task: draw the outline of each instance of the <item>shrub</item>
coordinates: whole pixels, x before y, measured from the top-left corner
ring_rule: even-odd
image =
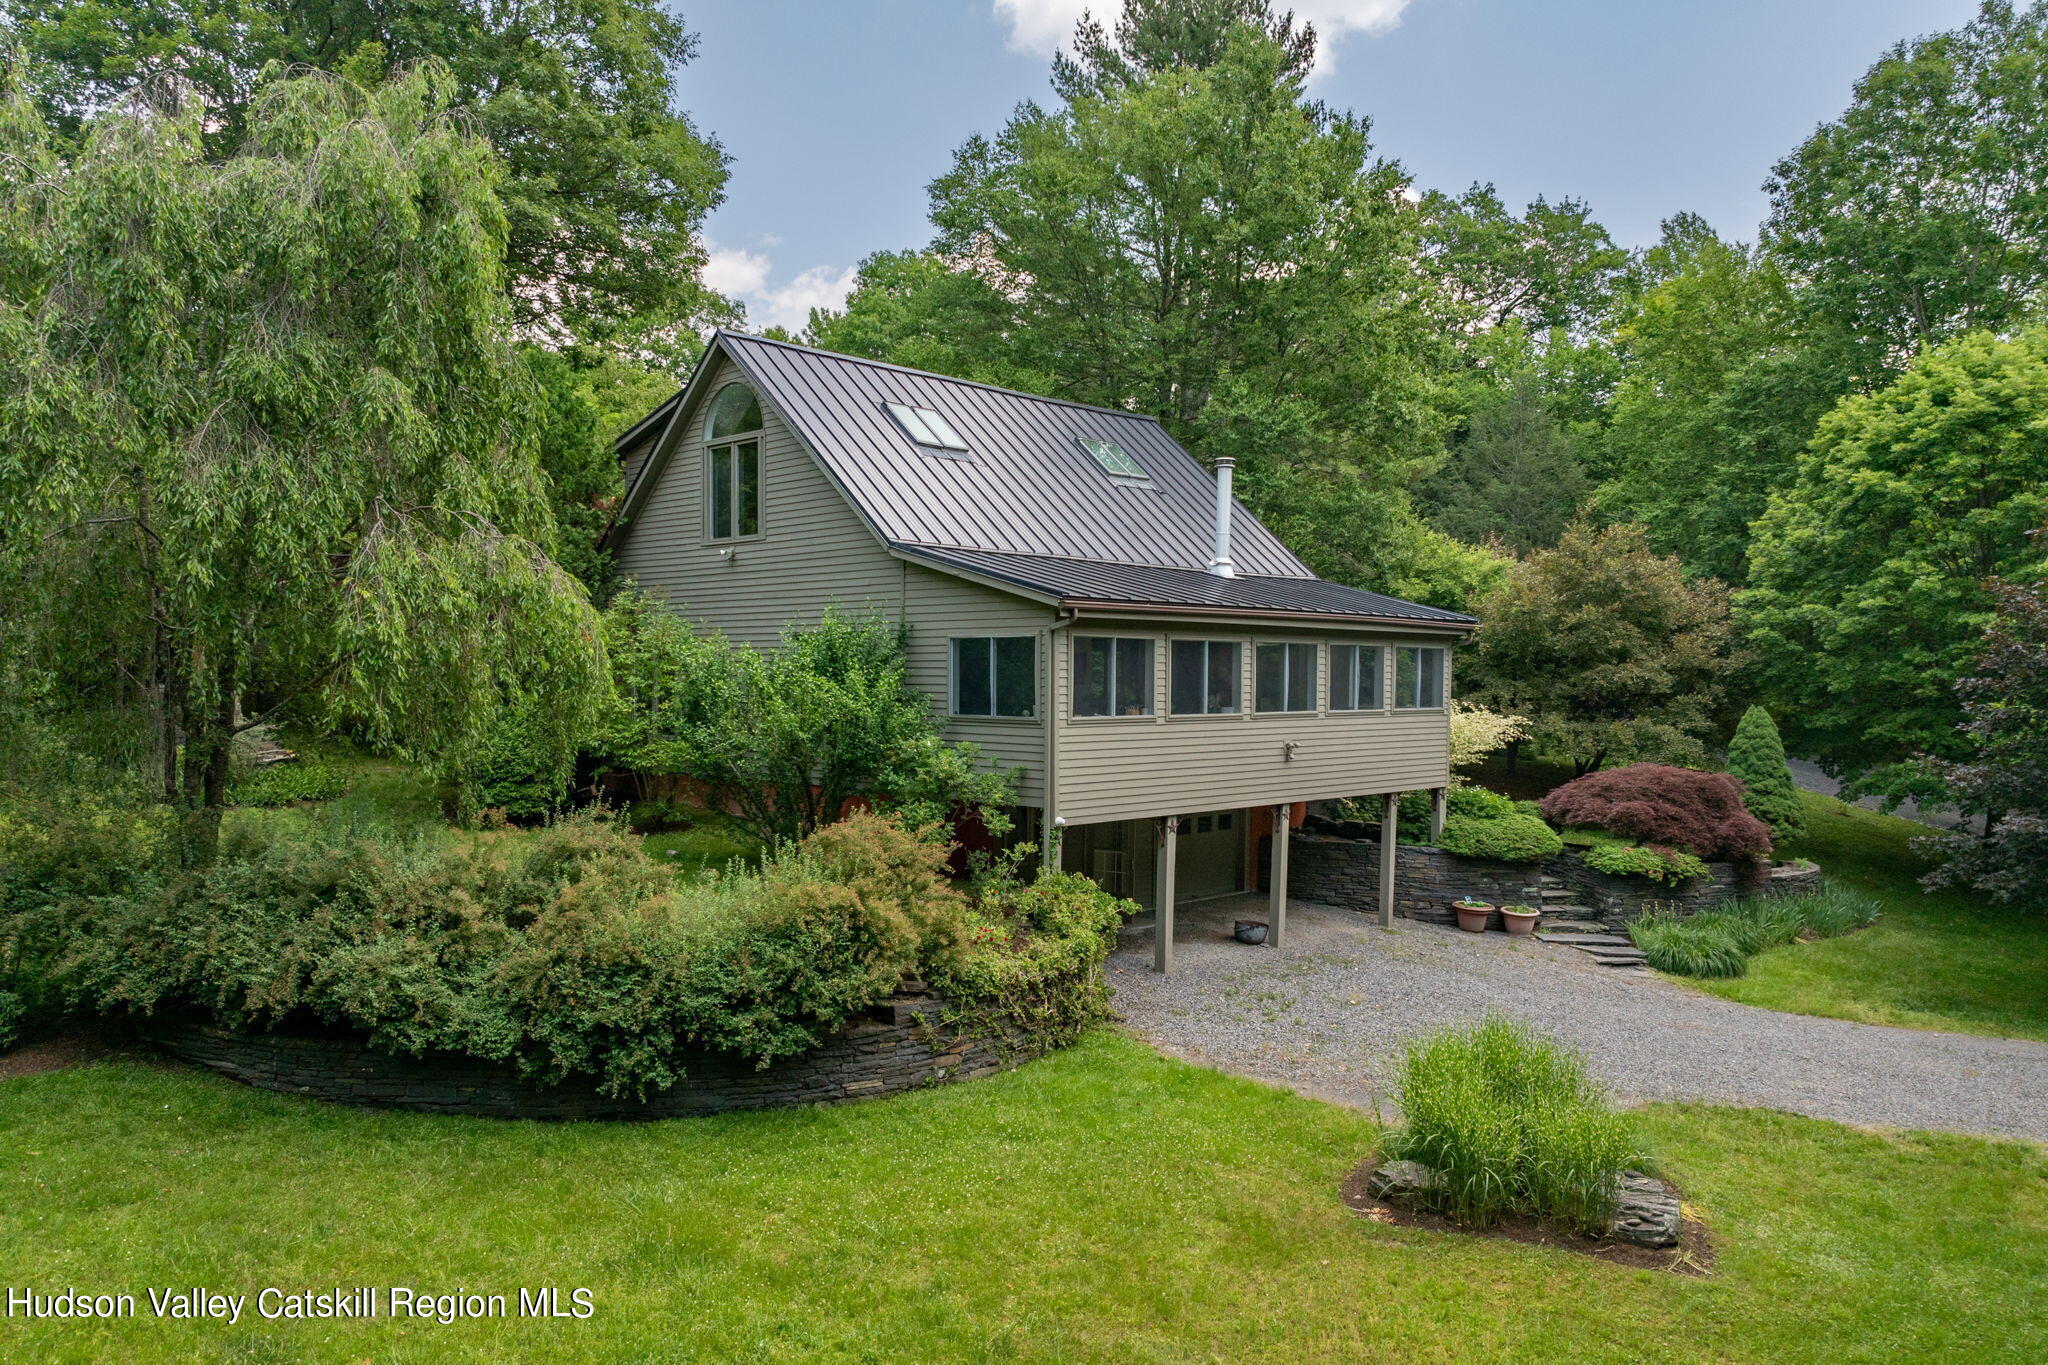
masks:
[[[1882,908],[1874,898],[1831,881],[1824,881],[1816,891],[1801,896],[1781,898],[1781,903],[1799,906],[1807,932],[1818,938],[1836,937],[1869,926],[1878,918]]]
[[[1552,790],[1540,803],[1544,817],[1554,825],[1593,828],[1641,842],[1675,846],[1707,859],[1758,860],[1769,855],[1771,831],[1742,806],[1742,785],[1730,776],[1656,764],[1641,764],[1588,774]]]
[[[453,790],[455,813],[465,821],[486,810],[517,821],[539,821],[561,810],[568,797],[575,766],[575,750],[560,743],[559,727],[532,704],[516,704],[498,709],[477,738],[447,764],[444,772]]]
[[[954,1005],[955,1019],[988,1036],[1011,1024],[1021,1024],[1054,1046],[1073,1042],[1085,1030],[1112,1017],[1102,966],[1115,943],[1117,925],[1139,910],[1134,903],[1113,897],[1083,875],[1045,871],[1031,884],[992,882],[968,923],[959,952],[928,971],[929,982]]]
[[[1446,794],[1446,823],[1456,817],[1491,819],[1518,813],[1520,804],[1503,795],[1477,785],[1459,784],[1449,788]],[[1426,791],[1414,791],[1402,794],[1396,807],[1399,837],[1406,842],[1420,844],[1428,839],[1430,819],[1430,794]],[[1344,818],[1375,824],[1379,818],[1379,797],[1350,798],[1340,804],[1339,814]],[[1533,808],[1525,813],[1535,815]]]
[[[1744,713],[1732,737],[1727,758],[1727,772],[1742,782],[1742,798],[1746,808],[1769,828],[1775,841],[1784,841],[1803,832],[1803,814],[1798,792],[1792,779],[1777,726],[1766,709],[1753,705]]]
[[[1513,1213],[1554,1222],[1585,1233],[1600,1233],[1613,1215],[1621,1172],[1638,1159],[1631,1123],[1612,1109],[1586,1071],[1583,1056],[1505,1019],[1491,1017],[1476,1026],[1440,1031],[1410,1044],[1397,1088],[1406,1125],[1391,1139],[1388,1154],[1430,1166],[1440,1177],[1428,1197],[1435,1210],[1471,1226],[1485,1226]]]
[[[259,768],[234,783],[228,792],[227,801],[230,806],[275,807],[337,798],[348,790],[349,781],[342,771],[320,761],[303,759]]]
[[[1511,807],[1508,814],[1492,818],[1457,815],[1447,817],[1439,846],[1448,852],[1462,856],[1513,862],[1539,862],[1562,851],[1562,840],[1544,821],[1513,811]]]
[[[1636,876],[1673,884],[1708,875],[1708,869],[1700,858],[1684,851],[1655,845],[1633,845],[1602,842],[1587,848],[1580,855],[1583,862],[1592,869],[1612,875]]]

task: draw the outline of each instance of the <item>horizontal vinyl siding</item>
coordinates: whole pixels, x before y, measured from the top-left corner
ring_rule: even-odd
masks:
[[[1311,712],[1207,717],[1168,716],[1168,640],[1175,638],[1233,639],[1244,645],[1240,686],[1247,708],[1253,696],[1251,646],[1260,641],[1304,641],[1376,644],[1441,644],[1441,639],[1425,640],[1382,632],[1237,631],[1191,628],[1168,632],[1153,626],[1084,620],[1061,634],[1055,670],[1057,813],[1071,824],[1431,788],[1448,782],[1448,711]],[[1154,639],[1154,717],[1076,720],[1070,716],[1071,638],[1078,633],[1141,636]],[[1327,704],[1328,650],[1318,649],[1317,698],[1319,709]],[[1290,740],[1298,746],[1291,760],[1283,748]]]
[[[1031,634],[1037,637],[1039,719],[948,719],[944,732],[949,741],[976,743],[994,767],[1023,770],[1018,797],[1020,805],[1042,805],[1045,750],[1044,717],[1050,681],[1046,629],[1056,618],[1049,607],[905,562],[902,567],[903,618],[909,626],[909,671],[912,684],[931,696],[939,714],[944,717],[951,707],[951,639],[961,636]]]
[[[719,630],[737,644],[772,647],[789,624],[814,624],[831,608],[877,613],[909,627],[908,667],[912,684],[928,695],[942,720],[950,705],[949,641],[955,635],[1039,632],[1055,618],[1048,607],[898,560],[885,550],[777,414],[765,410],[761,455],[761,536],[733,541],[710,541],[705,533],[702,407],[690,418],[699,428],[680,441],[617,552],[619,569],[703,630]],[[1043,804],[1044,722],[947,722],[946,738],[978,744],[993,768],[1023,768],[1019,804]],[[704,379],[711,389],[738,376],[729,363]],[[1041,639],[1039,696],[1045,698],[1050,679]]]
[[[785,625],[815,623],[830,606],[897,617],[902,577],[896,560],[886,552],[775,413],[765,412],[761,451],[760,537],[714,543],[705,535],[703,406],[689,418],[697,428],[682,439],[619,549],[617,567],[695,622],[720,630],[736,642],[759,646],[775,645]],[[705,380],[712,390],[736,375],[728,362]]]

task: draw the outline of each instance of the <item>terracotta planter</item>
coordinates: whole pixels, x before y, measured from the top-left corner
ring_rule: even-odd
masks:
[[[1536,925],[1542,916],[1540,911],[1519,912],[1503,908],[1501,913],[1506,930],[1510,935],[1527,936],[1533,934]]]
[[[1487,929],[1495,907],[1489,904],[1469,905],[1462,903],[1454,903],[1460,929],[1467,932],[1480,933]]]

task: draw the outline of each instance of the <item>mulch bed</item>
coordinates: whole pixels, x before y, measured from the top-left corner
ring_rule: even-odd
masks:
[[[1353,1213],[1376,1223],[1455,1235],[1481,1237],[1569,1251],[1618,1265],[1692,1276],[1710,1276],[1714,1267],[1714,1251],[1705,1227],[1695,1217],[1683,1216],[1678,1247],[1650,1248],[1610,1238],[1586,1237],[1522,1219],[1509,1219],[1483,1230],[1469,1229],[1439,1215],[1387,1203],[1368,1193],[1368,1181],[1379,1161],[1372,1156],[1348,1173],[1340,1189],[1342,1201]]]
[[[0,1054],[0,1081],[118,1058],[164,1064],[164,1059],[157,1055],[139,1052],[132,1041],[87,1030],[38,1040]]]

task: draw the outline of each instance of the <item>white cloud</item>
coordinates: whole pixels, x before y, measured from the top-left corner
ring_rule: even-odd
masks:
[[[707,286],[746,305],[748,327],[754,330],[779,325],[798,332],[807,325],[812,308],[840,308],[857,281],[857,267],[813,266],[780,285],[770,285],[774,265],[767,253],[709,245],[703,276]]]
[[[994,13],[1008,25],[1008,44],[1012,49],[1048,55],[1068,40],[1084,10],[1110,28],[1121,13],[1121,0],[993,0]],[[1349,34],[1383,32],[1396,26],[1410,0],[1292,0],[1276,7],[1313,24],[1319,37],[1318,74],[1326,73],[1333,64],[1333,48]]]

